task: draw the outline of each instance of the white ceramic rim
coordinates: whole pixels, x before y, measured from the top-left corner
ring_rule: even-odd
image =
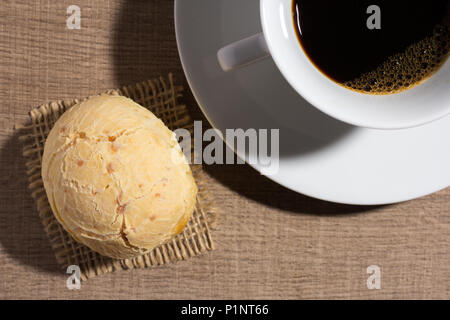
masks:
[[[260,0],[260,11],[262,27],[265,38],[273,59],[283,75],[293,88],[310,103],[323,112],[337,119],[357,126],[378,129],[398,129],[409,128],[425,124],[439,119],[450,114],[450,83],[448,77],[450,73],[450,59],[431,77],[421,84],[399,93],[386,95],[372,95],[355,92],[338,85],[320,72],[309,59],[299,44],[292,18],[293,0]],[[299,73],[308,73],[308,77],[298,77]]]
[[[370,199],[346,199],[344,200],[331,194],[326,194],[314,192],[311,188],[305,187],[300,189],[295,187],[282,177],[276,176],[266,176],[271,180],[292,191],[314,198],[321,200],[350,205],[384,205],[398,203],[422,197],[444,189],[448,187],[448,184],[442,185],[435,187],[426,188],[414,193],[395,198],[387,197],[381,197],[376,196]],[[181,0],[175,0],[174,12],[175,16],[175,25],[176,39],[182,66],[186,76],[187,81],[196,100],[200,108],[211,125],[216,128],[220,126],[211,119],[210,109],[205,103],[204,99],[202,96],[202,89],[195,80],[194,75],[190,73],[190,64],[183,52],[184,52],[183,46],[181,46],[181,27],[180,22],[177,18],[179,14],[181,14],[179,9]],[[248,164],[259,172],[261,172],[257,165]]]

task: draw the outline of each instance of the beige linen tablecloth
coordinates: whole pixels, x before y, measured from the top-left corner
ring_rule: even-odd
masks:
[[[0,9],[0,298],[169,298],[289,298],[450,298],[450,189],[417,200],[395,205],[378,207],[358,207],[332,204],[309,198],[284,189],[244,165],[206,167],[210,191],[214,194],[222,212],[218,229],[213,234],[217,249],[201,256],[167,266],[113,273],[97,277],[82,284],[81,290],[66,289],[67,275],[59,269],[28,190],[19,133],[13,129],[15,124],[26,124],[30,108],[49,101],[82,97],[173,72],[177,82],[188,88],[182,71],[176,47],[173,22],[173,0],[123,1],[3,1]],[[67,6],[76,3],[82,10],[81,30],[70,30],[66,28]],[[367,268],[370,264],[381,268],[381,289],[369,290],[367,286]],[[194,119],[204,119],[188,89],[184,98]]]

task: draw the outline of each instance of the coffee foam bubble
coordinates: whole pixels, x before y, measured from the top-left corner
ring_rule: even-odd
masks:
[[[415,86],[428,78],[445,62],[448,57],[450,48],[450,40],[449,38],[450,30],[449,23],[436,26],[432,35],[422,40],[407,47],[405,51],[392,56],[375,70],[368,72],[353,80],[345,82],[344,86],[350,89],[361,92],[373,94],[386,94],[399,92]]]

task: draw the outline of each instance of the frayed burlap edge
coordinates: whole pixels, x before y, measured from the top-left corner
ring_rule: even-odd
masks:
[[[210,227],[214,223],[215,213],[211,196],[207,193],[206,178],[200,164],[191,166],[199,190],[194,214],[183,231],[169,242],[156,248],[147,254],[131,259],[118,260],[100,255],[84,245],[77,242],[66,232],[53,215],[44,189],[41,174],[41,163],[45,140],[49,132],[58,118],[68,109],[82,100],[76,99],[68,101],[58,101],[45,104],[30,111],[31,124],[19,128],[23,133],[20,138],[24,144],[23,153],[25,160],[31,195],[36,201],[38,212],[56,257],[58,264],[65,269],[71,265],[79,265],[81,272],[81,279],[86,280],[95,276],[114,271],[148,267],[167,264],[197,256],[215,248],[210,233]],[[120,89],[106,91],[107,94],[126,96],[150,110],[158,117],[172,130],[183,128],[193,131],[193,123],[184,104],[179,104],[179,100],[182,96],[183,87],[174,85],[172,76],[170,73],[167,79],[162,78],[145,81],[131,86],[126,86]]]

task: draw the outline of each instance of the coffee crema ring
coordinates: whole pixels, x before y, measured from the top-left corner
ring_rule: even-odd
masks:
[[[427,79],[443,65],[448,57],[450,49],[449,32],[449,27],[444,25],[437,25],[433,35],[409,46],[404,52],[396,54],[392,56],[375,70],[364,74],[354,80],[345,82],[344,86],[350,89],[361,92],[375,94],[380,94],[397,93],[404,90],[409,89],[421,83]]]

